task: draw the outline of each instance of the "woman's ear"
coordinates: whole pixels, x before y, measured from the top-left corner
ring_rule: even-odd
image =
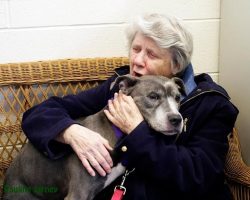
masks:
[[[174,63],[172,65],[172,71],[173,75],[177,75],[181,70],[180,68],[180,64]]]

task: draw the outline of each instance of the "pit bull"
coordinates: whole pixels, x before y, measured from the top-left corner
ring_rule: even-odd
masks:
[[[6,173],[3,191],[5,200],[40,200],[44,199],[49,200],[57,200],[61,199],[70,200],[92,200],[96,194],[108,185],[119,176],[124,173],[125,169],[120,163],[113,167],[111,173],[104,177],[97,175],[93,177],[89,175],[76,155],[73,153],[57,160],[51,160],[34,148],[31,143],[27,143],[12,163]],[[115,82],[124,94],[132,96],[142,115],[151,128],[165,135],[172,135],[181,133],[183,126],[183,121],[182,117],[178,111],[181,94],[185,92],[183,82],[178,78],[169,79],[162,76],[154,76],[146,75],[139,78],[126,75],[117,78]],[[93,115],[78,120],[82,125],[94,131],[99,133],[108,140],[112,147],[117,141],[112,125],[105,115],[102,109],[101,111]]]

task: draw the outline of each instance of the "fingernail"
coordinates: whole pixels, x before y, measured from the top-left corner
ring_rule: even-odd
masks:
[[[103,177],[107,175],[106,174],[105,172],[100,175],[103,176]]]

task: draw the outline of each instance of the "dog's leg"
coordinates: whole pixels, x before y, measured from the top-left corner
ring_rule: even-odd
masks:
[[[70,179],[68,184],[69,186],[67,196],[63,199],[66,200],[85,200],[92,199],[94,195],[92,193],[99,187],[98,183],[99,184],[103,183],[95,180],[100,179],[100,176],[96,175],[95,177],[90,176],[86,170],[83,167],[81,162],[75,154],[68,158],[67,165],[67,170],[69,174]],[[92,196],[92,198],[89,197]]]
[[[121,163],[118,163],[114,168],[113,166],[111,173],[107,175],[107,180],[105,181],[104,188],[108,186],[110,184],[118,177],[124,173],[126,169]]]
[[[3,196],[3,200],[39,200],[41,199],[36,197],[30,193],[26,192],[27,193],[22,192],[24,193],[19,192],[21,193],[10,193],[6,195]]]
[[[104,177],[97,175],[94,177],[89,176],[87,172],[83,168],[76,156],[71,156],[68,163],[69,168],[68,168],[70,175],[69,190],[67,196],[63,199],[66,200],[89,200],[93,199],[95,195],[111,183],[118,177],[124,173],[125,171],[125,167],[120,163],[113,167],[111,173]],[[71,164],[75,162],[79,162],[78,164]]]

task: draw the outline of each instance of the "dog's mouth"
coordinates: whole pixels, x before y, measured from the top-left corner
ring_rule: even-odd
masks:
[[[175,129],[171,130],[163,131],[160,132],[163,133],[165,135],[171,136],[172,135],[180,134],[180,131]]]

